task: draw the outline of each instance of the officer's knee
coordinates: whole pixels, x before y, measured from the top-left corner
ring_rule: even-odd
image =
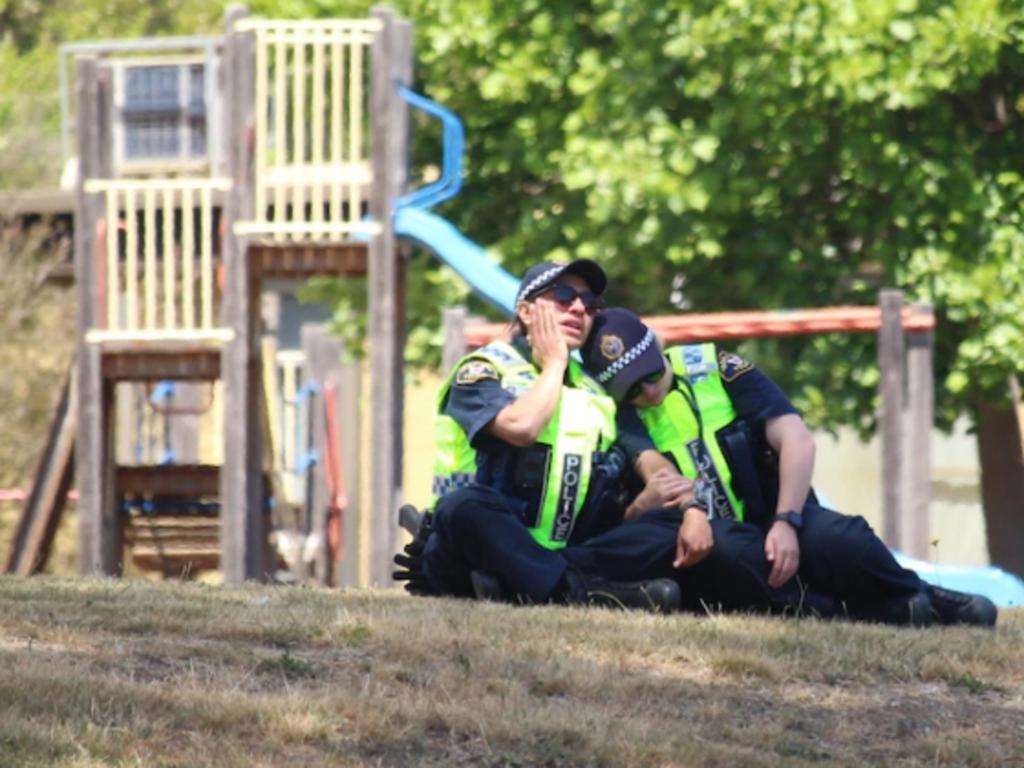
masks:
[[[723,520],[716,520],[711,522],[714,538],[714,546],[712,550],[711,557],[723,563],[744,563],[750,565],[760,565],[765,563],[764,539],[759,530],[753,525]]]
[[[819,509],[813,513],[805,516],[805,524],[800,538],[802,548],[826,548],[831,549],[844,543],[848,544],[872,536],[873,532],[866,520],[860,516],[845,515],[831,510]]]
[[[438,501],[435,512],[435,527],[445,535],[449,535],[455,531],[473,530],[482,525],[486,525],[489,517],[495,514],[509,514],[501,496],[490,489],[473,487],[467,487],[449,493]]]

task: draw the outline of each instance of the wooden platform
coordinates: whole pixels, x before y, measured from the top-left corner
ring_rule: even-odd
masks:
[[[289,243],[285,242],[257,242],[249,244],[249,255],[251,267],[260,278],[295,279],[306,279],[316,276],[336,276],[356,277],[367,275],[368,247],[366,243],[356,242],[322,242]]]
[[[127,555],[135,566],[145,571],[158,573],[167,578],[190,578],[201,572],[218,569],[220,565],[220,518],[216,503],[219,495],[220,467],[215,465],[174,465],[122,466],[115,469],[115,488],[119,506],[128,503],[133,506],[123,514],[123,539]],[[264,487],[269,489],[268,479],[264,477]]]
[[[117,466],[115,476],[115,486],[117,495],[120,500],[136,498],[158,498],[162,497],[199,499],[206,498],[216,498],[219,492],[219,480],[220,466],[214,465],[171,464],[173,465]]]
[[[220,525],[218,516],[182,516],[141,514],[133,511],[126,520],[124,530],[124,542],[133,564],[144,571],[161,573],[165,578],[189,578],[203,571],[214,570],[219,567],[220,553]]]
[[[104,379],[115,381],[145,381],[168,380],[213,381],[220,378],[221,360],[221,350],[203,350],[186,354],[180,353],[163,353],[155,351],[138,351],[134,352],[106,353],[102,356],[101,370]]]

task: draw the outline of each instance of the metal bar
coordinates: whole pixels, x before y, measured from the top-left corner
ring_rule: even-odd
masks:
[[[164,327],[168,329],[174,329],[176,325],[176,271],[175,262],[176,258],[174,238],[174,206],[173,191],[169,189],[164,189],[162,197],[163,202],[162,211],[163,220],[162,237],[163,283],[163,309]]]
[[[136,189],[124,189],[125,198],[124,215],[126,234],[125,284],[126,288],[126,317],[125,328],[134,329],[138,328],[140,320],[139,316],[138,245],[138,225],[135,199],[136,195]]]
[[[106,297],[106,328],[114,330],[119,327],[118,303],[120,298],[118,252],[117,246],[118,242],[117,235],[118,204],[116,192],[108,191],[106,195],[105,228],[105,257],[107,274]]]
[[[313,42],[312,75],[312,116],[311,161],[314,167],[319,167],[323,164],[324,124],[324,114],[325,110],[324,97],[324,46],[322,41]],[[313,184],[311,192],[311,213],[310,220],[315,223],[323,222],[323,185],[318,182]]]
[[[229,328],[209,328],[211,329],[171,330],[166,329],[106,331],[101,329],[93,329],[86,333],[85,340],[92,344],[98,344],[121,341],[128,342],[162,341],[205,342],[216,344],[227,342],[234,338],[234,331]]]
[[[340,36],[336,35],[332,41],[331,48],[331,115],[330,156],[332,164],[339,165],[343,162],[343,127],[342,123],[344,90],[344,44]],[[341,217],[341,184],[339,180],[332,180],[330,187],[330,221],[339,221]]]
[[[207,189],[225,191],[230,189],[232,183],[230,178],[223,177],[205,178],[185,177],[181,178],[134,179],[92,179],[85,181],[84,188],[87,193],[100,193],[108,190],[161,191],[165,189],[177,190],[188,189]]]
[[[235,26],[236,30],[241,31],[258,29],[262,28],[270,30],[274,34],[287,34],[305,30],[329,30],[360,31],[372,33],[382,28],[382,24],[377,19],[314,19],[281,21],[256,18],[249,17],[238,21]]]
[[[144,188],[144,268],[143,280],[144,288],[144,326],[148,331],[156,328],[156,263],[155,188]]]
[[[266,189],[264,185],[267,162],[267,111],[269,107],[268,76],[268,55],[265,29],[259,29],[257,33],[256,60],[255,135],[253,152],[255,159],[255,180],[254,188],[256,216],[265,220],[267,213]]]
[[[182,242],[181,247],[182,269],[182,323],[185,329],[193,329],[195,325],[196,315],[194,283],[195,278],[194,271],[195,246],[194,239],[194,203],[191,189],[184,189],[182,193],[181,209],[182,213]]]
[[[309,235],[313,234],[324,235],[361,234],[374,235],[379,233],[381,226],[379,222],[366,221],[348,222],[323,222],[319,223],[301,222],[288,222],[278,223],[255,221],[241,221],[234,226],[234,233],[241,235],[272,235],[280,237],[292,235]]]
[[[201,328],[206,329],[213,328],[213,272],[212,259],[213,240],[212,207],[212,193],[210,189],[201,189],[201,260],[200,269],[201,291]]]
[[[282,41],[278,41],[275,46],[275,68],[274,72],[275,80],[274,106],[275,114],[275,149],[273,159],[274,165],[281,165],[287,163],[286,148],[287,102],[286,89],[287,49]],[[285,191],[283,187],[277,186],[274,191],[274,208],[273,221],[277,223],[285,221]]]
[[[362,154],[363,88],[363,46],[352,43],[350,47],[351,54],[350,83],[348,104],[349,108],[349,140],[350,144],[349,159],[351,163],[357,163],[365,159]],[[360,200],[360,189],[357,183],[351,182],[349,188],[349,200],[348,221],[354,223],[361,219]]]

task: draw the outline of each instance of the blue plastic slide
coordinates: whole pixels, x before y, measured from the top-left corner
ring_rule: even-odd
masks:
[[[490,259],[481,247],[467,238],[452,224],[440,216],[418,208],[407,207],[396,210],[394,217],[395,234],[415,240],[431,249],[439,259],[450,267],[480,296],[511,316],[514,312],[515,299],[518,283],[516,279]]]
[[[985,595],[999,607],[1024,606],[1024,581],[1008,572],[993,566],[985,567],[972,567],[943,564],[939,565],[908,557],[894,550],[895,558],[902,566],[915,571],[924,580],[934,585],[960,591]]]

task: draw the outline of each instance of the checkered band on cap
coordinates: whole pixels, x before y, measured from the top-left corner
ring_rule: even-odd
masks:
[[[599,383],[604,384],[616,375],[646,351],[653,343],[655,339],[654,333],[648,328],[642,339],[595,377]]]
[[[522,288],[517,298],[517,303],[524,300],[530,295],[532,291],[555,277],[565,269],[567,265],[560,265],[546,270],[535,278]]]

